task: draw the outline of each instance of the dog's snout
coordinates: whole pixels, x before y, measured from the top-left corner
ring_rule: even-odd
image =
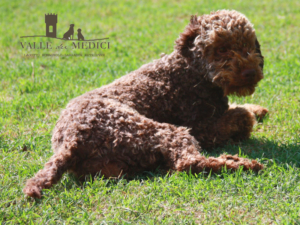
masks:
[[[247,69],[242,72],[242,76],[245,78],[250,79],[255,77],[256,73],[255,69]]]

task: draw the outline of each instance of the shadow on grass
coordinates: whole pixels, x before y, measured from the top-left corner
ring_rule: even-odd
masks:
[[[227,145],[220,148],[216,148],[208,151],[204,150],[203,153],[212,156],[217,157],[221,154],[225,153],[232,154],[239,154],[248,158],[254,159],[258,158],[259,159],[270,159],[275,160],[275,162],[279,164],[281,163],[294,165],[298,167],[300,166],[300,143],[295,143],[285,144],[266,139],[261,139],[251,138],[250,140],[244,141],[239,144],[235,145]]]
[[[244,157],[255,159],[259,159],[265,162],[270,162],[265,167],[272,167],[272,161],[279,165],[286,167],[286,165],[300,167],[300,143],[286,144],[280,144],[276,142],[265,139],[257,139],[253,138],[236,145],[227,145],[221,148],[216,148],[209,151],[204,150],[203,152],[206,156],[210,156],[217,157],[220,155],[225,153],[230,154],[238,154]],[[95,181],[104,180],[106,186],[115,186],[120,184],[121,181],[127,183],[131,181],[153,181],[159,177],[163,178],[173,174],[173,173],[159,167],[153,171],[145,171],[138,173],[133,177],[127,178],[123,176],[119,178],[112,178],[106,179],[102,177],[100,173],[94,177],[90,176],[87,176],[84,181],[79,179],[72,174],[71,173],[67,176],[61,181],[59,181],[63,183],[64,189],[69,190],[74,188],[74,187],[78,188],[83,189],[88,186]],[[206,172],[198,176],[203,177],[208,177],[210,173],[211,177],[218,176],[213,173]],[[224,173],[235,173],[235,171],[227,171]],[[192,174],[187,173],[188,177]],[[245,173],[248,171],[244,171]]]
[[[300,167],[300,143],[284,144],[269,140],[265,139],[260,139],[252,138],[248,140],[235,145],[231,145],[229,144],[222,147],[213,149],[209,151],[203,150],[203,155],[217,157],[225,153],[234,155],[237,154],[247,158],[254,159],[260,159],[263,163],[269,161],[267,167],[272,165],[272,161],[279,165],[286,165]],[[126,178],[127,181],[134,180],[152,180],[158,177],[166,177],[169,171],[158,168],[153,171],[146,171],[139,173],[135,176],[130,178]],[[112,179],[108,182],[111,184],[115,184],[121,179]],[[208,176],[209,172],[205,172],[204,177]],[[215,176],[215,173],[210,175]]]

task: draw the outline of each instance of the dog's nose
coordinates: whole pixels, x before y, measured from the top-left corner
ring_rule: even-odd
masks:
[[[256,73],[255,69],[247,69],[242,72],[242,76],[245,78],[250,79],[255,77]]]

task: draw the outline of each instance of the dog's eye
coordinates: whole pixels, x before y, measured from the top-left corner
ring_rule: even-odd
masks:
[[[228,50],[224,47],[222,47],[218,49],[218,52],[221,53],[226,53],[227,51]]]

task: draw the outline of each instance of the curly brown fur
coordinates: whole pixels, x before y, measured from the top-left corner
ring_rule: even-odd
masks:
[[[27,195],[40,198],[42,189],[49,188],[59,180],[65,171],[69,171],[80,177],[90,174],[94,175],[100,172],[106,177],[125,175],[133,175],[138,171],[155,169],[159,164],[167,169],[197,173],[206,170],[218,171],[225,166],[232,169],[237,169],[240,165],[246,170],[251,169],[257,171],[262,169],[262,165],[254,160],[250,160],[229,155],[223,155],[217,158],[210,157],[206,158],[200,154],[201,148],[210,148],[223,145],[230,140],[237,141],[249,138],[252,128],[256,121],[255,116],[262,118],[268,112],[265,108],[255,105],[229,105],[227,95],[234,94],[241,96],[253,93],[257,84],[263,77],[263,57],[252,25],[245,16],[235,11],[222,10],[203,16],[192,16],[190,23],[176,41],[175,51],[151,63],[147,64],[110,84],[73,99],[62,113],[53,132],[52,143],[54,155],[41,171],[33,178],[28,181],[24,190]]]

